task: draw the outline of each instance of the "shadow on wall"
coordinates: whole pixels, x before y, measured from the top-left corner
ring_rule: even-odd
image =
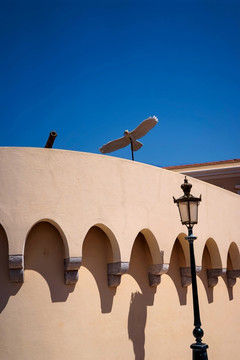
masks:
[[[55,226],[45,221],[41,221],[33,226],[28,235],[25,246],[25,278],[28,282],[31,278],[31,273],[26,270],[33,270],[41,274],[46,281],[50,291],[52,302],[65,302],[69,295],[74,289],[74,285],[64,285],[64,260],[65,256],[64,245],[61,235]],[[141,292],[133,292],[131,299],[128,328],[129,332],[129,337],[133,342],[135,351],[138,352],[135,359],[142,359],[140,354],[144,353],[144,335],[147,312],[147,306],[153,305],[156,288],[149,286],[148,275],[148,266],[153,264],[152,258],[146,235],[139,233],[133,245],[128,274],[132,276],[139,285]],[[98,287],[102,314],[111,312],[116,289],[108,286],[107,277],[107,264],[113,261],[112,245],[106,233],[97,226],[93,226],[88,232],[83,243],[83,259],[82,264],[93,276]],[[172,250],[169,269],[167,274],[173,281],[178,294],[180,305],[186,305],[187,288],[182,286],[182,279],[180,273],[180,267],[189,267],[186,260],[190,257],[185,247],[186,241],[182,242],[181,236],[177,237]],[[8,270],[8,239],[2,226],[0,224],[0,284],[1,288],[0,301],[0,313],[6,306],[10,297],[16,295],[23,284],[9,282]],[[216,242],[212,239],[208,239],[203,252],[202,261],[202,270],[198,275],[204,286],[209,303],[213,302],[213,288],[208,286],[207,269],[221,269],[222,265],[219,251]],[[227,270],[235,270],[240,273],[240,256],[238,246],[233,242],[229,249],[227,264]],[[226,285],[230,300],[233,300],[233,291],[226,273],[222,277]],[[135,330],[132,319],[135,313],[139,320],[139,329]]]
[[[228,290],[228,292],[229,300],[233,300],[234,296],[234,286],[240,273],[240,253],[237,244],[234,242],[232,242],[229,247],[229,249],[227,259],[227,271],[235,271],[238,273],[232,278],[228,279],[226,274],[223,278],[224,281]],[[230,287],[229,284],[229,280],[230,282]]]
[[[186,305],[186,302],[187,288],[182,286],[181,280],[180,269],[182,267],[186,267],[186,261],[182,247],[182,246],[178,238],[177,238],[174,244],[171,255],[170,262],[169,270],[168,270],[167,274],[172,280],[174,284],[178,294],[180,305]]]
[[[213,301],[213,288],[209,287],[208,284],[207,273],[207,269],[211,269],[212,267],[211,259],[209,251],[207,245],[205,245],[202,258],[202,269],[198,276],[201,280],[204,286],[206,293],[208,301],[208,303],[212,303]]]
[[[222,276],[222,280],[223,280],[226,286],[228,293],[228,297],[230,301],[233,300],[233,287],[229,287],[228,282],[227,273]],[[229,253],[228,252],[227,261],[227,266],[226,270],[228,271],[229,270],[233,270],[233,266],[231,258]]]
[[[96,282],[98,289],[100,297],[101,305],[101,313],[107,313],[111,312],[112,308],[114,295],[116,294],[116,289],[108,287],[107,276],[107,263],[112,262],[112,250],[110,242],[107,236],[104,231],[94,225],[88,232],[84,240],[83,246],[82,257],[82,266],[86,268],[90,271]],[[78,280],[81,281],[81,279]]]
[[[210,238],[209,238],[206,243],[204,249],[202,257],[202,270],[200,274],[199,273],[199,278],[201,279],[205,289],[209,304],[210,302],[211,304],[214,300],[214,286],[217,284],[218,280],[218,276],[216,277],[215,282],[212,287],[208,285],[207,271],[212,270],[216,270],[223,271],[222,267],[222,263],[219,251],[217,244],[214,239]],[[226,273],[225,275],[221,274],[223,280],[225,276],[225,284],[227,285]]]
[[[32,270],[36,271],[44,277],[49,287],[52,302],[62,302],[66,301],[69,295],[74,289],[74,285],[64,285],[64,245],[60,234],[56,228],[51,224],[47,222],[39,222],[32,228],[28,235],[25,246],[25,270]]]
[[[136,293],[132,293],[131,298],[129,311],[128,322],[128,330],[129,338],[133,344],[133,348],[135,356],[135,360],[145,360],[145,331],[147,316],[147,307],[146,300],[143,294],[139,292],[134,292]]]
[[[23,284],[9,282],[8,263],[8,242],[6,234],[2,226],[0,224],[0,290],[1,288],[0,297],[0,313],[3,311],[7,304],[9,300],[10,296],[12,296],[16,295],[18,291],[19,291],[22,285]]]
[[[138,292],[132,293],[131,298],[128,319],[128,332],[129,338],[133,344],[133,348],[135,356],[135,360],[145,360],[145,330],[147,318],[147,306],[152,306],[154,302],[154,296],[156,292],[156,287],[149,287],[148,272],[148,266],[152,264],[152,259],[149,248],[144,236],[140,233],[139,233],[134,243],[132,251],[129,269],[129,273],[136,281],[141,289],[142,293]]]

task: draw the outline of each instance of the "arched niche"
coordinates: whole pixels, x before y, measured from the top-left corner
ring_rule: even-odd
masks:
[[[121,257],[119,245],[115,236],[111,229],[107,226],[106,225],[101,223],[98,223],[93,226],[100,228],[106,235],[111,245],[111,261],[113,262],[117,262],[121,261]]]
[[[83,242],[82,257],[82,265],[86,264],[86,257],[88,254],[88,252],[94,255],[95,257],[95,251],[97,248],[99,252],[100,251],[99,255],[103,258],[106,263],[113,262],[113,254],[112,243],[103,225],[102,224],[98,224],[93,226],[88,230]],[[112,233],[109,228],[108,230],[111,234],[112,236]],[[101,244],[101,246],[98,245]]]
[[[53,220],[48,218],[45,218],[38,220],[30,229],[27,234],[27,238],[26,236],[27,239],[29,234],[35,226],[40,223],[48,223],[52,225],[59,233],[64,246],[64,254],[65,258],[68,258],[69,256],[69,248],[66,236],[63,230],[59,224]],[[23,248],[23,252],[24,254],[24,250]]]
[[[186,245],[189,245],[184,242],[184,234],[179,234],[174,243],[171,254],[169,268],[167,274],[172,280],[176,288],[179,299],[180,305],[185,305],[186,303],[187,286],[191,284],[191,270],[189,266],[189,262],[186,254],[188,253]]]
[[[236,243],[234,242],[232,242],[229,247],[227,261],[227,269],[230,270],[239,270],[240,268],[240,256],[239,249]]]
[[[72,290],[73,292],[73,287],[66,287],[64,281],[64,262],[66,255],[66,247],[58,227],[48,220],[42,220],[34,224],[28,233],[25,244],[24,253],[24,262],[26,273],[25,277],[26,281],[30,281],[36,279],[32,271],[39,273],[47,282],[50,292],[52,301],[65,301]]]
[[[240,256],[239,249],[236,243],[234,242],[232,242],[229,247],[227,259],[227,283],[229,287],[230,288],[231,288],[235,285],[236,281],[236,279],[240,277]],[[230,298],[232,298],[232,294],[230,294]]]
[[[153,233],[149,229],[145,228],[138,233],[137,237],[141,235],[143,235],[147,245],[148,245],[147,249],[146,254],[147,255],[149,260],[148,263],[148,271],[149,285],[153,287],[157,286],[160,284],[161,280],[161,275],[165,274],[168,270],[169,266],[168,262],[167,265],[164,260],[164,251],[160,251],[159,245]],[[136,237],[135,241],[135,243],[137,239]]]
[[[189,245],[188,241],[184,238],[187,236],[185,233],[180,233],[177,237],[178,240],[181,245],[181,249],[183,253],[184,257],[184,259],[182,259],[182,262],[184,262],[186,267],[190,267],[190,260]]]
[[[152,264],[159,264],[163,262],[163,252],[161,251],[160,250],[158,243],[153,233],[149,229],[145,228],[140,231],[140,234],[144,234],[143,235],[148,245],[152,260]]]
[[[8,281],[8,240],[6,232],[2,225],[0,223],[0,277],[2,281]]]
[[[18,292],[21,287],[22,283],[18,284],[9,282],[9,268],[8,247],[8,240],[6,232],[3,226],[0,223],[0,294],[1,292],[0,301],[0,313],[2,312],[8,303],[10,296],[14,296]]]
[[[131,289],[135,291],[131,295],[131,300],[129,308],[128,323],[128,338],[132,341],[135,359],[144,359],[145,349],[145,331],[147,320],[148,307],[153,305],[156,291],[156,287],[149,286],[148,268],[153,265],[153,250],[156,245],[154,236],[149,230],[145,229],[138,233],[133,244],[130,258],[130,262],[128,274],[136,281],[140,288],[140,291],[136,291],[136,285]],[[159,257],[155,257],[155,261],[159,261]]]
[[[141,230],[137,235],[133,244],[131,254],[128,274],[132,276],[138,284],[141,290],[143,295],[145,296],[145,300],[146,304],[151,305],[153,304],[154,296],[156,289],[149,286],[149,269],[153,264],[153,259],[149,244]]]
[[[186,287],[190,285],[192,281],[191,278],[191,265],[190,258],[189,243],[186,239],[187,234],[183,233],[180,233],[177,238],[179,244],[175,241],[174,247],[178,247],[178,260],[180,268],[181,283],[183,287]],[[198,275],[201,271],[202,267],[198,265],[196,265],[196,272]],[[181,247],[179,247],[180,243]]]
[[[226,272],[226,268],[223,269],[222,264],[220,253],[216,242],[213,238],[209,238],[206,242],[203,252],[202,263],[202,267],[204,271],[206,270],[207,279],[207,283],[209,288],[213,288],[218,282],[218,277],[224,275]],[[212,295],[208,296],[210,300],[209,299],[210,303],[213,299]],[[204,277],[203,280],[204,282]]]
[[[111,311],[112,307],[113,297],[115,294],[115,290],[113,286],[111,287],[109,286],[107,273],[108,265],[113,263],[113,256],[112,243],[109,238],[106,232],[106,228],[102,224],[98,224],[91,227],[84,238],[82,250],[82,267],[85,267],[92,275],[97,285],[100,297],[101,305],[101,309],[102,313],[107,313]],[[108,229],[107,232],[112,236],[112,232]],[[80,273],[80,280],[81,278],[81,271]]]
[[[216,242],[213,238],[209,238],[206,242],[203,253],[203,257],[204,255],[204,251],[207,250],[210,258],[211,267],[214,269],[216,268],[222,269],[222,263],[220,253]]]

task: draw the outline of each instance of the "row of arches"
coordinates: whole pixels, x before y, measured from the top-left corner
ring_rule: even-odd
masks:
[[[42,251],[46,262],[48,258],[48,246],[54,238],[58,240],[58,251],[55,251],[55,256],[65,259],[65,283],[73,284],[77,281],[78,271],[84,259],[84,244],[88,238],[94,244],[93,237],[105,237],[105,242],[106,262],[108,265],[108,274],[109,286],[117,286],[120,282],[120,276],[128,271],[129,266],[129,262],[122,261],[118,244],[114,235],[107,226],[100,224],[95,225],[90,228],[83,243],[83,251],[82,256],[76,257],[69,257],[66,238],[60,228],[55,224],[47,220],[43,220],[36,223],[28,232],[24,248],[24,254],[17,254],[9,255],[10,278],[12,274],[12,281],[21,282],[23,275],[23,268],[32,263],[33,259],[37,258],[35,255],[40,251],[39,246],[46,242],[45,247]],[[231,287],[235,279],[239,276],[240,264],[240,256],[239,249],[236,243],[232,242],[229,247],[227,257],[227,263],[223,265],[217,244],[214,239],[210,238],[206,241],[202,256],[202,262],[206,262],[210,287],[216,285],[217,281],[216,278],[227,273],[229,280],[228,282]],[[137,234],[137,238],[142,237],[146,244],[146,249],[148,249],[148,269],[150,286],[158,285],[160,275],[168,272],[169,263],[165,264],[164,254],[163,250],[160,250],[157,241],[149,229],[144,229]],[[185,239],[185,234],[180,233],[173,243],[172,254],[176,252],[178,260],[180,271],[182,275],[182,285],[185,286],[189,281],[190,258],[189,253],[188,243]],[[8,241],[6,233],[2,225],[0,228],[0,238],[4,240],[8,247]],[[201,266],[198,266],[198,274],[201,270]]]
[[[64,243],[61,235],[57,228],[48,222],[43,221],[36,223],[29,233],[26,240],[24,255],[15,255],[21,258],[20,264],[11,264],[8,255],[8,243],[6,234],[2,226],[0,230],[0,286],[6,288],[6,296],[2,298],[3,302],[16,293],[22,287],[24,270],[32,270],[38,272],[46,280],[50,290],[52,301],[65,301],[70,293],[74,290],[77,280],[81,281],[81,269],[86,269],[93,275],[99,290],[103,312],[108,312],[111,307],[112,299],[123,274],[132,276],[140,286],[142,293],[148,294],[150,300],[161,282],[161,276],[169,276],[173,282],[177,291],[180,303],[185,305],[187,288],[191,283],[188,244],[184,238],[184,234],[179,234],[174,243],[169,263],[164,263],[164,252],[161,252],[161,262],[157,264],[153,261],[152,251],[145,233],[140,232],[134,241],[129,262],[113,262],[113,251],[108,235],[98,225],[90,228],[83,242],[82,257],[66,258]],[[221,259],[216,242],[209,238],[204,247],[201,266],[197,270],[198,277],[204,285],[209,302],[213,302],[213,288],[221,277],[225,283],[230,299],[234,298],[232,288],[240,274],[239,258],[240,256],[238,246],[233,242],[229,248],[226,267],[221,267]],[[10,277],[14,283],[8,281],[8,264],[10,268]],[[27,275],[25,281],[28,281]]]
[[[26,233],[25,239],[21,240],[22,245],[18,251],[19,254],[24,254],[27,241],[32,235],[37,233],[40,225],[43,224],[49,224],[58,232],[63,244],[65,258],[69,258],[70,254],[68,239],[60,225],[51,219],[41,219],[34,224]],[[111,251],[111,258],[109,258],[110,262],[117,262],[123,260],[119,243],[116,237],[110,228],[104,224],[100,223],[96,223],[90,227],[83,239],[78,242],[83,244],[85,238],[87,237],[88,233],[91,229],[96,227],[102,230],[108,238]],[[140,230],[137,232],[143,234],[149,247],[152,259],[152,263],[156,264],[161,262],[163,250],[159,246],[159,242],[151,230],[145,228]],[[227,257],[225,253],[222,253],[222,258],[221,258],[218,245],[213,238],[208,238],[203,249],[207,246],[210,255],[213,268],[226,267],[224,264]],[[233,268],[234,269],[240,269],[240,255],[238,245],[233,241],[229,246],[227,252],[230,256]],[[183,251],[186,264],[189,265],[189,257],[188,244],[185,239],[186,235],[185,233],[179,233],[176,237],[180,242],[182,250]],[[5,237],[11,246],[11,238],[9,238],[4,226],[0,224],[0,235]],[[131,250],[137,234],[130,239],[128,239],[129,243],[128,247]],[[16,254],[10,245],[10,254]],[[172,251],[170,246],[167,251],[169,259],[169,255]],[[174,245],[174,241],[171,241],[172,249]],[[223,257],[225,261],[221,261]],[[130,255],[131,251],[128,252]]]

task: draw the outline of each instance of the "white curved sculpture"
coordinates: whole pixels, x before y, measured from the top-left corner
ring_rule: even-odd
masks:
[[[104,145],[99,149],[103,154],[112,152],[127,146],[127,145],[131,144],[132,158],[132,160],[134,160],[133,153],[133,151],[137,151],[144,145],[140,142],[136,140],[140,138],[147,134],[158,122],[157,116],[153,116],[143,121],[133,130],[131,132],[127,130],[124,131],[124,136],[115,140],[111,141]]]

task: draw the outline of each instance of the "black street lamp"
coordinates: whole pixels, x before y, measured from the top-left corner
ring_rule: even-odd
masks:
[[[193,304],[194,318],[194,327],[193,334],[197,341],[190,346],[193,352],[192,360],[208,360],[207,351],[208,345],[202,342],[202,338],[204,334],[201,325],[199,306],[197,285],[196,276],[196,270],[193,241],[197,239],[193,234],[192,230],[194,225],[198,223],[198,206],[201,200],[201,196],[197,198],[190,194],[192,186],[185,177],[184,182],[181,187],[185,195],[177,199],[173,198],[179,209],[180,216],[182,224],[187,226],[188,230],[188,236],[184,238],[189,241],[190,259],[191,265],[192,287]]]

